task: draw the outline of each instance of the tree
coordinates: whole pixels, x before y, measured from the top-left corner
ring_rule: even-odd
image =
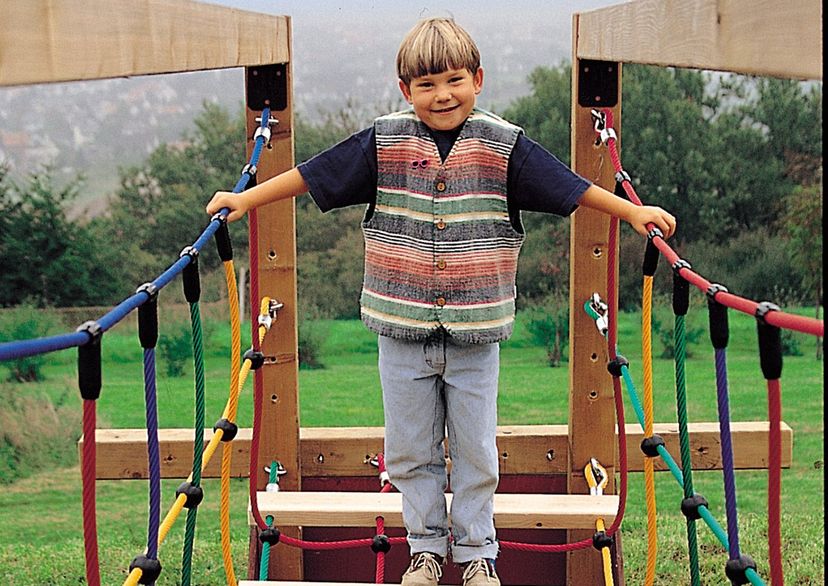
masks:
[[[92,227],[81,220],[72,220],[67,217],[67,207],[76,197],[83,183],[79,177],[60,187],[54,185],[52,172],[49,168],[30,176],[26,185],[18,185],[9,181],[6,171],[0,167],[0,215],[3,219],[0,248],[0,306],[9,307],[28,302],[40,307],[97,305],[108,303],[116,296],[123,283],[117,264],[112,263],[113,247],[100,241]]]

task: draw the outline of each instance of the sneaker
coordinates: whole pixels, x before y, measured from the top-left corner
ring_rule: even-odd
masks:
[[[421,552],[412,556],[411,562],[409,567],[402,577],[401,586],[436,586],[442,575],[442,571],[443,559],[438,555],[428,552]]]
[[[462,566],[464,569],[462,576],[462,582],[463,586],[500,586],[500,581],[495,571],[494,560],[488,559],[478,558]]]

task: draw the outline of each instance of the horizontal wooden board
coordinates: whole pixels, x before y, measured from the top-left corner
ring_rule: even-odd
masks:
[[[822,3],[818,0],[696,0],[690,1],[668,0],[636,0],[578,14],[575,19],[577,35],[576,54],[579,58],[727,71],[766,76],[802,79],[823,79],[822,54]]]
[[[289,18],[251,12],[188,0],[62,0],[58,2],[43,0],[0,0],[0,86],[96,79],[282,63],[289,62]]]
[[[375,527],[377,516],[382,516],[387,527],[402,527],[402,498],[400,493],[314,492],[282,492],[258,492],[258,506],[262,516],[273,515],[276,525],[335,527]],[[556,529],[573,528],[594,529],[596,518],[603,518],[607,525],[611,524],[617,512],[619,500],[616,495],[595,496],[581,495],[501,494],[496,493],[494,503],[495,526],[499,528],[541,529]],[[451,506],[452,494],[446,494],[447,506]],[[254,524],[252,513],[248,522]]]
[[[370,459],[383,449],[384,430],[380,427],[358,428],[302,428],[299,433],[303,477],[376,476],[378,470],[370,464]],[[498,426],[498,442],[501,474],[558,474],[567,472],[567,425],[526,425],[522,426]],[[146,431],[139,429],[102,429],[96,431],[97,447],[97,479],[139,479],[148,477],[146,450]],[[740,469],[767,469],[769,423],[761,422],[733,422],[731,426],[735,468]],[[162,476],[166,478],[184,478],[191,472],[193,431],[184,429],[162,429],[159,435]],[[696,422],[690,424],[692,462],[695,469],[704,470],[722,469],[718,422]],[[230,445],[232,450],[231,475],[235,477],[248,476],[248,456],[252,433],[250,429],[240,429],[236,438]],[[643,456],[639,448],[643,435],[638,425],[628,424],[626,428],[629,466],[630,471],[643,471]],[[662,423],[654,426],[655,431],[665,439],[666,447],[678,462],[679,454],[678,425]],[[791,467],[793,430],[782,423],[782,467]],[[203,472],[204,477],[218,477],[220,472],[221,447]],[[660,458],[654,462],[658,470],[667,470]],[[205,446],[212,436],[212,430],[204,430]],[[612,468],[613,462],[601,462],[605,467]]]

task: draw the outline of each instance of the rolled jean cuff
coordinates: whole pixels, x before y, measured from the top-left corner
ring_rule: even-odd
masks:
[[[438,555],[445,559],[447,557],[449,544],[449,537],[447,533],[445,536],[419,536],[409,534],[407,539],[410,549],[410,554],[413,556],[419,553],[428,552]]]
[[[453,563],[463,564],[479,558],[490,559],[496,559],[499,551],[499,546],[497,542],[487,544],[478,546],[456,545],[452,544],[451,550]]]

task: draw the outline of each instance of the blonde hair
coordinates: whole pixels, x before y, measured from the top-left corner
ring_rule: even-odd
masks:
[[[407,34],[401,43],[397,54],[396,63],[398,77],[407,85],[415,78],[431,74],[437,74],[453,69],[466,69],[474,75],[480,66],[480,53],[471,36],[451,18],[430,18],[419,21]]]

